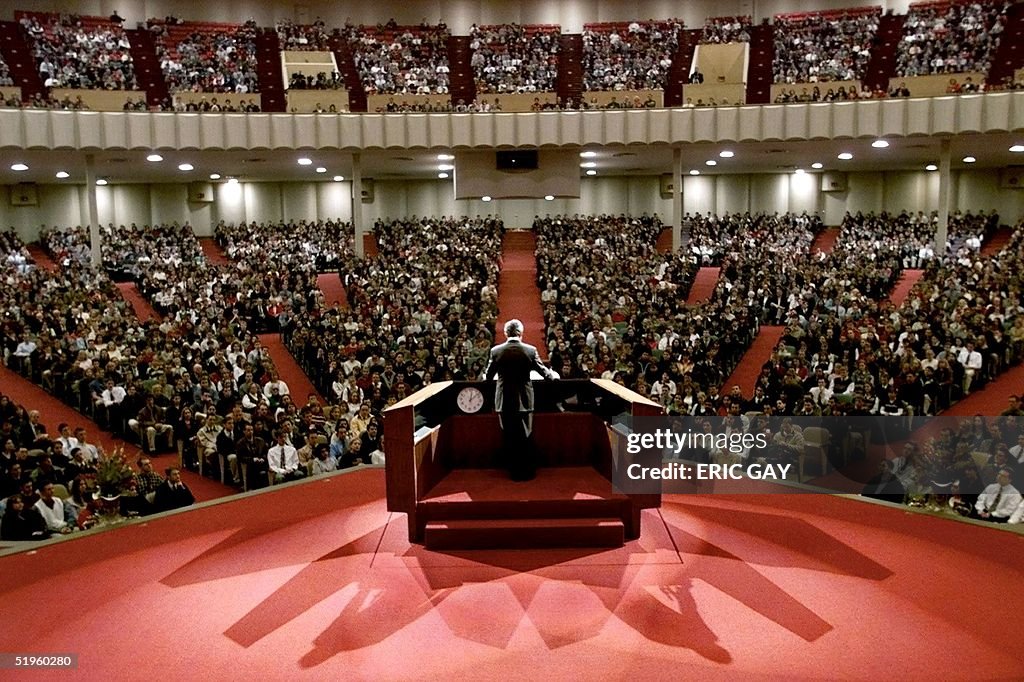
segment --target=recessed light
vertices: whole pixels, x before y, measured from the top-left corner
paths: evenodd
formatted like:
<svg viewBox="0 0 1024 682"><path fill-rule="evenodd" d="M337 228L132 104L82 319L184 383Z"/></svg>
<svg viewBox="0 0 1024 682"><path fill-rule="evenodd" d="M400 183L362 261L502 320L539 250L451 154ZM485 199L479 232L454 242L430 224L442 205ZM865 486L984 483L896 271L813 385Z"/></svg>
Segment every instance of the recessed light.
<svg viewBox="0 0 1024 682"><path fill-rule="evenodd" d="M437 160L442 161L452 160L455 158L454 155L446 154L438 154L437 156Z"/></svg>
<svg viewBox="0 0 1024 682"><path fill-rule="evenodd" d="M1024 144L1015 144L1009 148L1009 151L1015 153L1020 153L1024 152Z"/></svg>
<svg viewBox="0 0 1024 682"><path fill-rule="evenodd" d="M734 152L729 150L724 150L719 153L720 158L733 158L734 156Z"/></svg>
<svg viewBox="0 0 1024 682"><path fill-rule="evenodd" d="M208 177L212 180L217 180L221 179L222 176L218 173L213 173Z"/></svg>
<svg viewBox="0 0 1024 682"><path fill-rule="evenodd" d="M70 175L68 172L64 171L58 171L55 176L56 178L61 179L65 179L69 177Z"/></svg>
<svg viewBox="0 0 1024 682"><path fill-rule="evenodd" d="M545 195L544 199L547 201L552 201L554 200L554 196L552 195Z"/></svg>
<svg viewBox="0 0 1024 682"><path fill-rule="evenodd" d="M819 169L823 168L823 164L820 162L814 162L816 163L812 163L811 167L814 169Z"/></svg>
<svg viewBox="0 0 1024 682"><path fill-rule="evenodd" d="M326 167L317 167L315 170L316 173L326 173L327 171Z"/></svg>
<svg viewBox="0 0 1024 682"><path fill-rule="evenodd" d="M333 180L336 182L340 182L344 180L344 177L340 175L337 175L333 177Z"/></svg>
<svg viewBox="0 0 1024 682"><path fill-rule="evenodd" d="M103 178L100 178L96 180L95 184L98 186L104 186L108 184L107 180Z"/></svg>
<svg viewBox="0 0 1024 682"><path fill-rule="evenodd" d="M194 166L192 164L188 163L181 163L183 164L179 164L178 168L180 171L184 171L186 172L194 170Z"/></svg>
<svg viewBox="0 0 1024 682"><path fill-rule="evenodd" d="M880 149L890 147L890 143L886 140L880 139L872 142L872 147Z"/></svg>
<svg viewBox="0 0 1024 682"><path fill-rule="evenodd" d="M227 184L232 185L237 185L239 182L238 178L233 177L228 179Z"/></svg>
<svg viewBox="0 0 1024 682"><path fill-rule="evenodd" d="M593 169L590 169L586 171L586 175L591 176L593 176L597 174L597 171Z"/></svg>
<svg viewBox="0 0 1024 682"><path fill-rule="evenodd" d="M689 175L694 176L700 175L700 171L696 169L694 169L689 171Z"/></svg>
<svg viewBox="0 0 1024 682"><path fill-rule="evenodd" d="M29 167L23 163L16 163L11 165L11 170L14 171L19 172L28 170Z"/></svg>
<svg viewBox="0 0 1024 682"><path fill-rule="evenodd" d="M795 170L795 174L800 175L804 174L805 173L804 169L800 168L798 168Z"/></svg>
<svg viewBox="0 0 1024 682"><path fill-rule="evenodd" d="M580 164L580 167L585 168L594 168L597 166L596 162L585 162Z"/></svg>
<svg viewBox="0 0 1024 682"><path fill-rule="evenodd" d="M441 171L449 171L454 170L454 166L450 164L442 164L438 166L438 170Z"/></svg>
<svg viewBox="0 0 1024 682"><path fill-rule="evenodd" d="M938 166L934 164L929 164L924 168L928 171L934 171L938 169Z"/></svg>
<svg viewBox="0 0 1024 682"><path fill-rule="evenodd" d="M481 200L484 202L490 202L492 199L492 197L487 195L483 196L482 195Z"/></svg>
<svg viewBox="0 0 1024 682"><path fill-rule="evenodd" d="M298 159L297 163L302 166L307 166L312 165L312 160L308 158L304 157Z"/></svg>
<svg viewBox="0 0 1024 682"><path fill-rule="evenodd" d="M597 153L593 151L585 151L580 153L580 157L585 158L593 158L597 156Z"/></svg>
<svg viewBox="0 0 1024 682"><path fill-rule="evenodd" d="M961 160L965 163L972 163L976 162L976 158L972 156L966 156Z"/></svg>
<svg viewBox="0 0 1024 682"><path fill-rule="evenodd" d="M149 154L146 158L147 161L152 162L159 162L163 160L162 155L154 153L153 154Z"/></svg>
<svg viewBox="0 0 1024 682"><path fill-rule="evenodd" d="M705 162L705 165L710 166L715 166L717 165L717 161L713 159L710 159Z"/></svg>
<svg viewBox="0 0 1024 682"><path fill-rule="evenodd" d="M449 174L446 172L439 172L437 177L440 179L445 179L449 178Z"/></svg>
<svg viewBox="0 0 1024 682"><path fill-rule="evenodd" d="M853 157L852 153L847 152L843 152L839 154L838 154L837 158L840 160L851 160Z"/></svg>

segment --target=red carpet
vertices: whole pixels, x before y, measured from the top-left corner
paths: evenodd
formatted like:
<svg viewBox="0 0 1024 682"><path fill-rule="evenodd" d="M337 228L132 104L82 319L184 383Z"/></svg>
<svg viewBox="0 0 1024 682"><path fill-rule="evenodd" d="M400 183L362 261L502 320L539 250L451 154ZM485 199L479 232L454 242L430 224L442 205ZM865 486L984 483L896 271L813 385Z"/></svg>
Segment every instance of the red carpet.
<svg viewBox="0 0 1024 682"><path fill-rule="evenodd" d="M656 245L657 250L662 253L672 253L672 242L673 228L670 226L662 231L657 238Z"/></svg>
<svg viewBox="0 0 1024 682"><path fill-rule="evenodd" d="M898 307L906 300L914 286L923 276L924 271L920 269L908 269L903 271L902 275L893 288L889 298L893 305Z"/></svg>
<svg viewBox="0 0 1024 682"><path fill-rule="evenodd" d="M706 302L710 299L718 280L720 271L720 267L700 267L695 278L686 301L687 305L693 305Z"/></svg>
<svg viewBox="0 0 1024 682"><path fill-rule="evenodd" d="M39 243L27 244L28 251L38 266L44 269L52 271L57 269L57 265L50 256Z"/></svg>
<svg viewBox="0 0 1024 682"><path fill-rule="evenodd" d="M121 445L133 464L140 451L138 447L102 430L95 422L63 403L16 373L0 365L0 390L14 402L40 412L42 422L52 436L56 436L58 423L68 423L74 429L80 426L86 428L90 442L103 448L108 454ZM188 471L182 471L182 477L198 501L211 500L234 494L236 490ZM179 464L176 453L152 457L155 470L162 474L166 467Z"/></svg>
<svg viewBox="0 0 1024 682"><path fill-rule="evenodd" d="M230 262L214 238L208 237L201 237L199 241L204 254L210 263L220 265L228 265Z"/></svg>
<svg viewBox="0 0 1024 682"><path fill-rule="evenodd" d="M267 349L280 376L288 386L293 402L300 407L305 404L310 394L315 394L323 405L324 399L312 384L293 357L284 345L279 334L273 333L259 335L261 342Z"/></svg>
<svg viewBox="0 0 1024 682"><path fill-rule="evenodd" d="M132 282L121 282L116 285L124 299L131 305L140 321L145 322L155 319L160 321L161 317L148 301L144 298L136 285Z"/></svg>
<svg viewBox="0 0 1024 682"><path fill-rule="evenodd" d="M347 295L339 274L335 272L319 274L317 278L318 287L324 295L326 304L329 306L339 305L343 309L348 307Z"/></svg>
<svg viewBox="0 0 1024 682"><path fill-rule="evenodd" d="M810 249L811 253L820 253L818 252L828 253L832 251L840 233L840 228L836 227L829 227L817 235L813 241Z"/></svg>
<svg viewBox="0 0 1024 682"><path fill-rule="evenodd" d="M430 551L407 543L405 517L385 511L383 470L363 469L83 537L0 559L0 585L8 612L18 614L18 625L0 632L0 651L79 652L79 669L60 673L67 679L356 679L574 679L597 674L603 679L888 679L896 669L902 680L1023 678L1024 660L1017 654L1024 615L1011 604L1024 603L1024 585L1019 578L1020 535L848 499L818 495L668 496L661 510L644 512L644 536L616 550ZM39 604L60 604L60 617Z"/></svg>
<svg viewBox="0 0 1024 682"><path fill-rule="evenodd" d="M498 285L498 300L499 314L496 338L499 342L504 340L503 326L505 321L514 318L521 320L525 327L524 338L526 342L537 346L540 356L546 360L545 327L539 289L536 284L536 237L532 231L509 231L504 234L502 245L502 264Z"/></svg>
<svg viewBox="0 0 1024 682"><path fill-rule="evenodd" d="M378 256L379 252L375 235L374 233L364 234L364 253L365 257L373 257Z"/></svg>
<svg viewBox="0 0 1024 682"><path fill-rule="evenodd" d="M751 396L758 376L764 363L768 361L784 331L784 326L761 326L758 334L754 341L722 388L723 394L729 392L734 385L739 385L744 396Z"/></svg>
<svg viewBox="0 0 1024 682"><path fill-rule="evenodd" d="M980 390L975 391L943 413L943 415L957 416L976 415L998 415L1008 407L1007 399L1011 395L1020 395L1024 390L1024 365L1017 365L1004 373L994 381L987 384Z"/></svg>
<svg viewBox="0 0 1024 682"><path fill-rule="evenodd" d="M999 252L1009 241L1014 231L1008 227L1002 226L993 233L991 237L984 242L981 249L981 254L987 256L993 256Z"/></svg>

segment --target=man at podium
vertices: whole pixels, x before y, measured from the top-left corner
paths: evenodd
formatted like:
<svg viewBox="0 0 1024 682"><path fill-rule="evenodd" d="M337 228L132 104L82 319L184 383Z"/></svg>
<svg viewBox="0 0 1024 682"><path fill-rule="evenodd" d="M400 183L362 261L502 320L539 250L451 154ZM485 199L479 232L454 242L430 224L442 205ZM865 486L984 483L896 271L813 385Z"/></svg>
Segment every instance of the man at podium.
<svg viewBox="0 0 1024 682"><path fill-rule="evenodd" d="M529 436L532 430L532 414L534 410L534 392L531 379L531 372L535 372L545 379L555 379L559 376L541 362L536 347L522 342L523 324L517 318L505 323L504 330L507 340L491 349L489 363L485 372L485 380L497 379L495 395L495 407L503 433L503 454L506 459L513 480L529 480L534 477L536 468L535 455L529 443Z"/></svg>

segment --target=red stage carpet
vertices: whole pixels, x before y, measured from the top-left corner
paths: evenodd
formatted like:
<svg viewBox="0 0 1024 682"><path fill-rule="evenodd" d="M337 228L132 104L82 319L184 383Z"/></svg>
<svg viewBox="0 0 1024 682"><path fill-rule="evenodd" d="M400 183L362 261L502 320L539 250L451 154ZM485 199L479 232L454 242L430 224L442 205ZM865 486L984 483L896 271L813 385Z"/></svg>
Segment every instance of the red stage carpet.
<svg viewBox="0 0 1024 682"><path fill-rule="evenodd" d="M45 250L39 243L32 243L27 245L28 250L38 267L52 271L57 269L57 265Z"/></svg>
<svg viewBox="0 0 1024 682"><path fill-rule="evenodd" d="M280 376L288 386L293 402L300 407L305 404L310 394L316 394L323 404L323 397L310 381L283 343L279 334L275 333L267 333L259 336L261 342L266 348Z"/></svg>
<svg viewBox="0 0 1024 682"><path fill-rule="evenodd" d="M762 367L769 359L784 331L784 326L761 326L758 334L754 341L722 388L723 395L728 393L734 385L740 385L744 397L753 395L754 387Z"/></svg>
<svg viewBox="0 0 1024 682"><path fill-rule="evenodd" d="M902 275L893 288L889 297L894 306L899 306L906 300L914 286L923 276L924 271L920 269L908 269L903 271Z"/></svg>
<svg viewBox="0 0 1024 682"><path fill-rule="evenodd" d="M817 235L811 245L811 252L816 253L820 252L825 253L831 252L837 242L840 232L840 228L836 227L829 227Z"/></svg>
<svg viewBox="0 0 1024 682"><path fill-rule="evenodd" d="M687 305L694 305L708 301L713 293L719 277L720 267L700 267L695 278L686 301Z"/></svg>
<svg viewBox="0 0 1024 682"><path fill-rule="evenodd" d="M1008 396L1013 395L1020 395L1024 390L1024 365L1017 365L1004 373L994 381L987 384L980 390L975 391L943 413L951 416L986 415L993 416L998 415L1008 407Z"/></svg>
<svg viewBox="0 0 1024 682"><path fill-rule="evenodd" d="M541 358L547 360L547 350L545 342L545 327L539 289L536 284L536 237L532 231L509 231L504 234L502 245L502 264L498 285L498 300L499 314L495 340L499 342L505 340L503 326L505 321L514 318L521 320L525 326L524 341L537 346Z"/></svg>
<svg viewBox="0 0 1024 682"><path fill-rule="evenodd" d="M669 496L660 511L645 512L643 537L615 550L475 551L431 552L407 542L405 517L385 512L383 470L364 469L112 530L0 559L0 589L17 624L0 633L0 651L79 653L78 670L59 673L62 679L216 680L373 679L818 679L1022 679L1024 666L1018 650L1024 615L1011 605L1024 603L1019 535L837 497L810 495Z"/></svg>
<svg viewBox="0 0 1024 682"><path fill-rule="evenodd" d="M231 263L213 237L203 237L199 239L200 245L208 261L213 264L222 265L227 265Z"/></svg>
<svg viewBox="0 0 1024 682"><path fill-rule="evenodd" d="M136 285L132 282L121 282L116 285L120 292L122 297L131 305L136 315L140 321L145 322L153 319L158 320L162 318L152 306L149 301L144 298Z"/></svg>
<svg viewBox="0 0 1024 682"><path fill-rule="evenodd" d="M317 279L317 283L318 287L323 294L327 305L332 306L337 305L342 308L348 308L347 295L339 274L335 272L318 274Z"/></svg>

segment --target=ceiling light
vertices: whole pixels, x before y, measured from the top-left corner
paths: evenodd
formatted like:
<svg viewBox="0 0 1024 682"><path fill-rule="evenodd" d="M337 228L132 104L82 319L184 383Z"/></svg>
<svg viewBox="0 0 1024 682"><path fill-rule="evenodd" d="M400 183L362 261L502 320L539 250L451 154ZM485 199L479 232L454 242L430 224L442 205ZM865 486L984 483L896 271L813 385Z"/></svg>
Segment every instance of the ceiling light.
<svg viewBox="0 0 1024 682"><path fill-rule="evenodd" d="M580 157L585 158L593 158L597 156L597 153L593 151L585 151L580 153Z"/></svg>
<svg viewBox="0 0 1024 682"><path fill-rule="evenodd" d="M924 168L928 171L934 171L938 169L938 166L934 164L929 164Z"/></svg>
<svg viewBox="0 0 1024 682"><path fill-rule="evenodd" d="M208 177L212 180L217 180L221 179L222 176L218 173L213 173Z"/></svg>
<svg viewBox="0 0 1024 682"><path fill-rule="evenodd" d="M445 179L449 178L449 174L446 172L440 172L437 177L440 179Z"/></svg>
<svg viewBox="0 0 1024 682"><path fill-rule="evenodd" d="M64 171L58 171L55 176L56 178L61 179L65 179L69 177L70 175L68 172Z"/></svg>
<svg viewBox="0 0 1024 682"><path fill-rule="evenodd" d="M188 163L181 163L183 164L179 164L178 168L180 171L184 171L186 172L194 170L194 166L192 164Z"/></svg>
<svg viewBox="0 0 1024 682"><path fill-rule="evenodd" d="M805 173L804 169L800 168L798 168L795 170L795 174L800 175L804 174Z"/></svg>
<svg viewBox="0 0 1024 682"><path fill-rule="evenodd" d="M12 171L20 172L28 170L28 166L23 163L15 163L10 167Z"/></svg>
<svg viewBox="0 0 1024 682"><path fill-rule="evenodd" d="M820 162L814 162L816 163L812 163L811 167L814 169L819 169L823 168L823 164Z"/></svg>
<svg viewBox="0 0 1024 682"><path fill-rule="evenodd" d="M690 170L689 173L691 176L695 176L700 175L700 171L696 169L692 169L694 170Z"/></svg>
<svg viewBox="0 0 1024 682"><path fill-rule="evenodd" d="M333 177L333 180L336 182L340 182L344 180L344 177L340 175L337 175Z"/></svg>
<svg viewBox="0 0 1024 682"><path fill-rule="evenodd" d="M437 156L437 160L442 161L452 160L455 158L454 155L446 154L438 154Z"/></svg>
<svg viewBox="0 0 1024 682"><path fill-rule="evenodd" d="M1009 152L1018 153L1024 152L1024 144L1015 144L1009 148Z"/></svg>
<svg viewBox="0 0 1024 682"><path fill-rule="evenodd" d="M492 199L492 197L487 195L483 196L482 195L481 200L484 202L490 202Z"/></svg>
<svg viewBox="0 0 1024 682"><path fill-rule="evenodd" d="M312 165L312 160L308 158L304 157L298 159L298 164L302 166L307 166Z"/></svg>
<svg viewBox="0 0 1024 682"><path fill-rule="evenodd" d="M729 150L724 150L719 153L720 158L733 158L734 156L734 152Z"/></svg>
<svg viewBox="0 0 1024 682"><path fill-rule="evenodd" d="M836 157L840 160L851 160L853 157L852 153L846 152L842 152Z"/></svg>
<svg viewBox="0 0 1024 682"><path fill-rule="evenodd" d="M972 163L976 162L976 158L972 156L966 156L961 160L965 163Z"/></svg>
<svg viewBox="0 0 1024 682"><path fill-rule="evenodd" d="M149 154L146 158L147 161L152 162L159 162L163 160L162 155L155 153Z"/></svg>
<svg viewBox="0 0 1024 682"><path fill-rule="evenodd" d="M100 178L96 180L95 184L98 186L105 186L109 183L108 182L105 178Z"/></svg>
<svg viewBox="0 0 1024 682"><path fill-rule="evenodd" d="M586 175L591 176L593 176L597 174L597 171L592 169L586 171Z"/></svg>
<svg viewBox="0 0 1024 682"><path fill-rule="evenodd" d="M326 167L317 167L315 170L316 173L326 173L327 171Z"/></svg>
<svg viewBox="0 0 1024 682"><path fill-rule="evenodd" d="M552 195L545 195L544 199L547 201L553 201L555 197Z"/></svg>
<svg viewBox="0 0 1024 682"><path fill-rule="evenodd" d="M889 147L891 145L887 140L881 139L872 142L872 147L880 149Z"/></svg>
<svg viewBox="0 0 1024 682"><path fill-rule="evenodd" d="M454 166L450 164L442 164L438 166L438 170L441 171L449 171L454 170Z"/></svg>
<svg viewBox="0 0 1024 682"><path fill-rule="evenodd" d="M238 178L233 177L228 179L227 184L232 185L237 185L239 182Z"/></svg>
<svg viewBox="0 0 1024 682"><path fill-rule="evenodd" d="M585 168L594 168L597 166L596 162L585 162L580 164L580 167Z"/></svg>
<svg viewBox="0 0 1024 682"><path fill-rule="evenodd" d="M715 166L717 165L717 161L713 159L709 159L704 163L708 166Z"/></svg>

